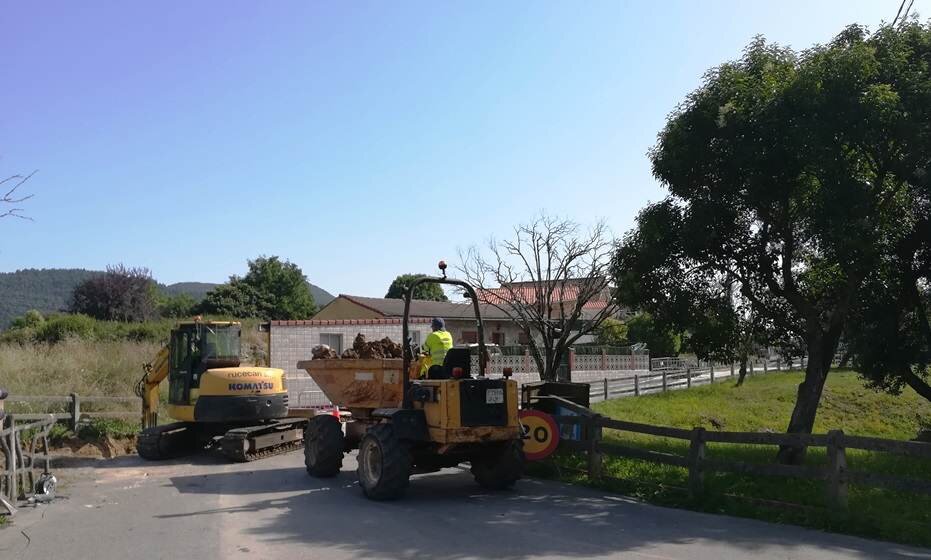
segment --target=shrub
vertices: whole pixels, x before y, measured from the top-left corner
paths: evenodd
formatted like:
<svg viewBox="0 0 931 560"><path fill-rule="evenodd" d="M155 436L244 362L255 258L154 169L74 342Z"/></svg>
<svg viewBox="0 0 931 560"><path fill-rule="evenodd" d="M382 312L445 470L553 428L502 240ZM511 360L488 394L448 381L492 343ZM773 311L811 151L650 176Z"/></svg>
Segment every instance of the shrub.
<svg viewBox="0 0 931 560"><path fill-rule="evenodd" d="M73 314L75 315L62 315L50 317L35 330L34 338L36 342L54 344L70 338L76 338L87 339L92 337L95 331L96 323L92 318L85 315Z"/></svg>

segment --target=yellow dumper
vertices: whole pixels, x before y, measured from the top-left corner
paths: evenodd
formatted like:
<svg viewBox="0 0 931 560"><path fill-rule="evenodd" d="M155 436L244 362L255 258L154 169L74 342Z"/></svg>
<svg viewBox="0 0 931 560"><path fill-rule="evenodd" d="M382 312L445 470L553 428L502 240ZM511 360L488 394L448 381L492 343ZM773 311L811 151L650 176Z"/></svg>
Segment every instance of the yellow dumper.
<svg viewBox="0 0 931 560"><path fill-rule="evenodd" d="M334 476L340 471L344 452L358 447L358 473L360 485L368 498L380 500L397 498L403 493L413 472L431 472L468 461L476 481L485 488L498 490L510 487L522 476L524 461L518 411L517 384L506 370L504 378L493 379L486 377L486 359L479 359L476 368L472 368L472 354L469 348L453 348L448 351L441 372L437 367L430 379L413 379L416 368L409 333L410 304L414 288L421 283L439 283L462 287L471 296L478 328L479 356L485 357L483 324L474 289L466 282L445 278L445 267L441 262L442 277L418 279L410 286L405 296L403 331L404 346L403 359L323 359L298 362L297 366L307 371L332 403L351 413L344 435L338 419L332 416L319 416L310 420L304 434L305 462L309 474L316 477Z"/></svg>

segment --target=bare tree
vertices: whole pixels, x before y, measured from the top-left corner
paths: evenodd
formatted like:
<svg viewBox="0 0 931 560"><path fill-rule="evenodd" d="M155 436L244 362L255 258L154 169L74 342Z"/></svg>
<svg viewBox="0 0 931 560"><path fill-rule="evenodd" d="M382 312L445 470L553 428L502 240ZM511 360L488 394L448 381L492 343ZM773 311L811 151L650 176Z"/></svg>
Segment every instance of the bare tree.
<svg viewBox="0 0 931 560"><path fill-rule="evenodd" d="M3 193L0 197L0 218L11 217L30 220L32 219L21 214L22 208L17 207L17 205L31 198L33 194L24 195L17 192L19 188L31 178L36 173L34 171L28 175L14 175L0 180L0 191Z"/></svg>
<svg viewBox="0 0 931 560"><path fill-rule="evenodd" d="M561 362L571 346L583 336L590 334L607 318L617 314L619 308L613 296L609 282L614 243L607 226L601 221L586 231L577 223L568 220L542 215L530 223L515 227L513 239L501 241L490 239L485 252L473 247L460 255L460 270L466 279L475 286L480 302L501 310L523 330L531 353L543 380L556 380Z"/></svg>

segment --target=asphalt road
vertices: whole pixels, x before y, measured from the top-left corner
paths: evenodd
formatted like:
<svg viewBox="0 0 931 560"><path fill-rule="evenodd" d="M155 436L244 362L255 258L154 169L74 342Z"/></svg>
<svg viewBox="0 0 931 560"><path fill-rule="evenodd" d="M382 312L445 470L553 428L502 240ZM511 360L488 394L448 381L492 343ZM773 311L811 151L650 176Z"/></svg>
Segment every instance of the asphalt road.
<svg viewBox="0 0 931 560"><path fill-rule="evenodd" d="M414 477L405 500L381 504L364 500L355 483L355 456L347 458L340 476L323 482L306 476L299 451L249 464L231 464L209 457L155 464L128 457L88 467L56 471L64 483L54 504L20 511L13 524L0 529L0 559L92 559L308 559L321 560L354 558L427 559L488 559L575 558L724 560L751 557L757 560L816 559L931 558L931 551L747 520L656 507L587 489L534 480L521 481L515 491L489 494L476 486L467 472L457 469Z"/></svg>

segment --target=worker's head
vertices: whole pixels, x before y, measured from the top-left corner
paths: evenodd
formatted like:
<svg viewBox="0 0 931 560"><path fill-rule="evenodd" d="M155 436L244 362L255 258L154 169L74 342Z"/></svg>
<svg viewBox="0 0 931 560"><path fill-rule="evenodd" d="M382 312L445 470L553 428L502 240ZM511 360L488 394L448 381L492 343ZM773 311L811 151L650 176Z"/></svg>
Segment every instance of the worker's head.
<svg viewBox="0 0 931 560"><path fill-rule="evenodd" d="M431 322L431 327L433 331L445 330L445 323L443 319L438 317L434 317Z"/></svg>

